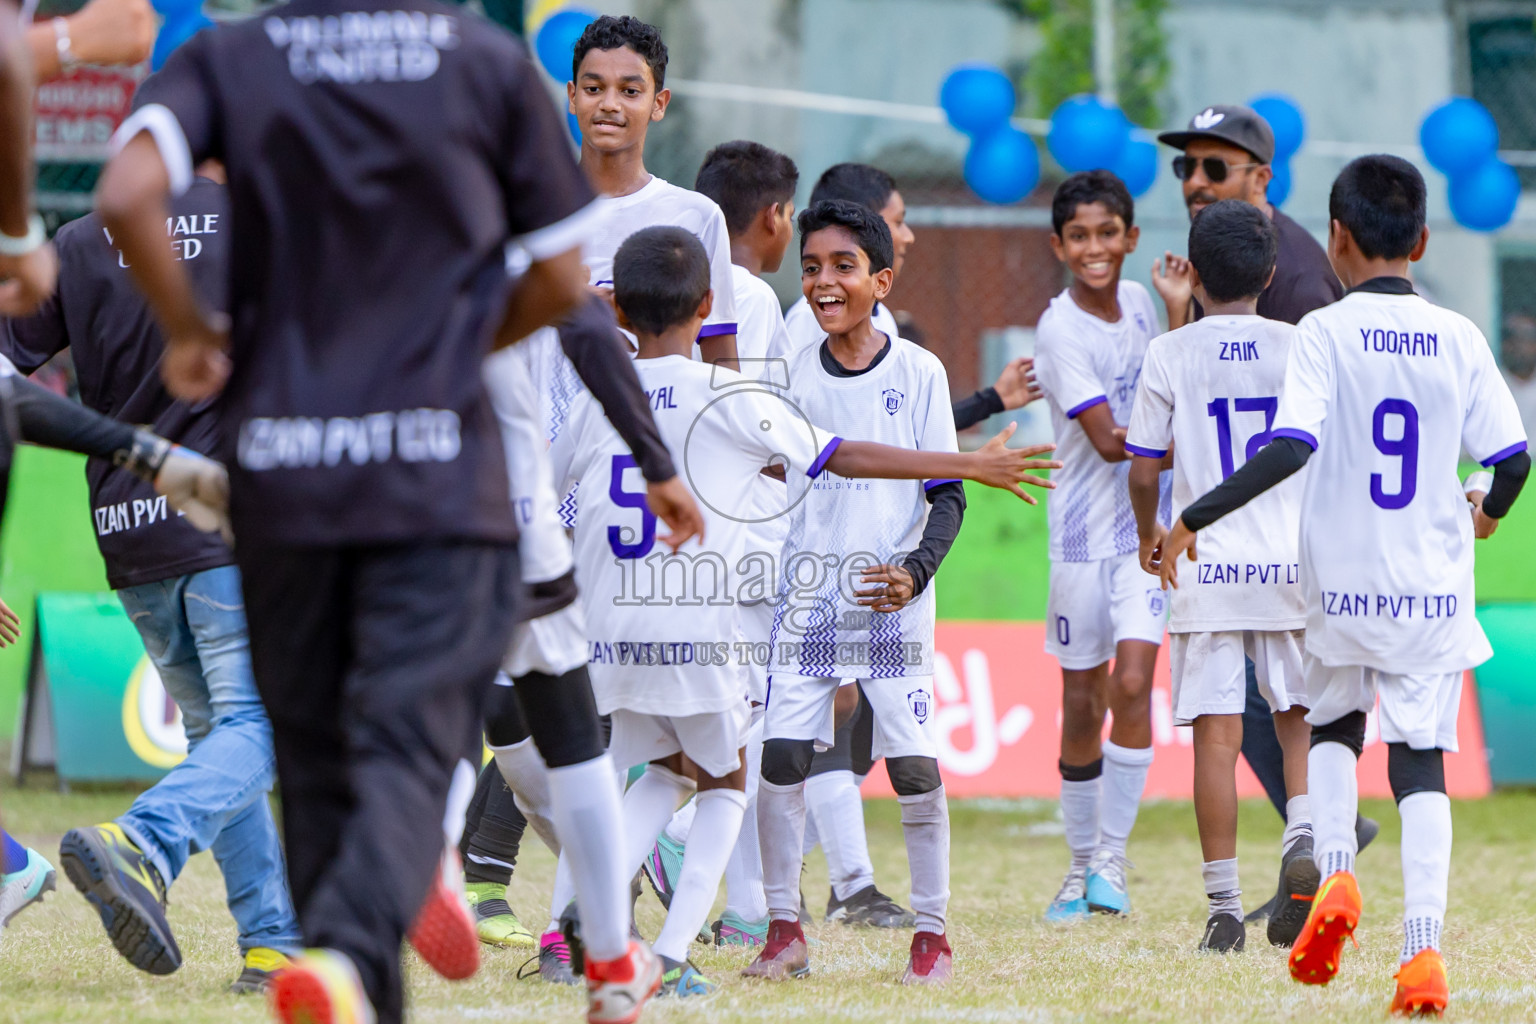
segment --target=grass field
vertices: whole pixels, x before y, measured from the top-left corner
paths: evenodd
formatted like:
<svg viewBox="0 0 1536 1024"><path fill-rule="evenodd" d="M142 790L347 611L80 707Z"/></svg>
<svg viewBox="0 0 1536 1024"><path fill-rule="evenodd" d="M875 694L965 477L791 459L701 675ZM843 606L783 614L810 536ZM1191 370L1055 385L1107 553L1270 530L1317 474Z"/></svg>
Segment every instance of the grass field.
<svg viewBox="0 0 1536 1024"><path fill-rule="evenodd" d="M1149 803L1132 838L1134 916L1128 921L1097 919L1067 930L1046 926L1038 915L1059 881L1064 855L1054 802L972 802L953 809L952 937L957 953L957 981L945 991L911 991L892 984L904 963L907 935L852 930L836 925L814 927L813 976L802 982L771 986L734 977L745 953L696 949L699 966L724 984L713 998L655 1004L646 1020L686 1022L898 1022L1291 1021L1384 1021L1399 942L1398 820L1390 803L1369 803L1364 810L1382 820L1381 837L1359 862L1366 907L1357 951L1347 952L1343 974L1326 989L1304 988L1289 981L1283 953L1266 946L1261 929L1250 929L1248 952L1223 958L1193 952L1205 920L1192 808L1184 802ZM0 945L0 1021L237 1024L267 1020L261 1002L223 994L236 969L234 929L222 907L222 886L212 860L204 854L172 889L169 913L187 962L169 979L141 975L115 955L89 908L61 876L62 891L18 917ZM1445 943L1452 987L1451 1021L1531 1021L1536 1011L1536 794L1507 794L1455 805L1456 849ZM411 959L412 1020L424 1022L497 1021L579 1021L583 1002L580 992L514 979L524 954L489 951L479 976L464 984L443 983ZM4 794L5 823L26 842L52 854L64 828L118 814L130 798L125 792L67 795L32 790ZM1266 804L1243 805L1240 854L1249 906L1271 890L1276 863L1277 822ZM895 803L875 800L868 807L870 843L880 881L898 898L905 896L905 864ZM553 870L551 857L531 844L512 888L512 902L536 928ZM826 873L814 854L804 884L812 908L821 906ZM652 936L660 923L659 906L647 895L640 903L640 927Z"/></svg>

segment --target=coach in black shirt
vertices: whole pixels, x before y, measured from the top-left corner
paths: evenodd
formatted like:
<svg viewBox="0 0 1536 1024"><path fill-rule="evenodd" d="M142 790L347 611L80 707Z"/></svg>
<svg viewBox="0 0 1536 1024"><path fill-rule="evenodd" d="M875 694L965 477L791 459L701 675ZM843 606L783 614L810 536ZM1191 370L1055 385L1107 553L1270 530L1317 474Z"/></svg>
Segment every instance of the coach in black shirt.
<svg viewBox="0 0 1536 1024"><path fill-rule="evenodd" d="M167 331L166 382L177 396L199 401L223 389L236 554L244 576L256 676L273 722L292 892L309 954L278 978L275 1002L297 1020L359 1014L356 978L382 1024L403 1019L400 940L420 909L438 899L445 802L456 768L478 751L481 705L509 641L518 576L507 472L497 425L481 380L481 363L493 344L510 344L572 309L586 294L579 247L596 213L593 194L574 163L565 129L521 43L483 19L432 0L302 0L197 34L144 83L101 184L98 205ZM616 983L637 1006L660 973L647 949L627 942L627 880L616 863L620 824L617 787L590 705L567 714L560 693L518 689L535 741L549 764L552 797L578 886L594 1004ZM193 161L218 157L228 166L233 238L229 337L202 312L163 241L164 196L187 186ZM677 521L681 483L651 486L652 510ZM516 282L508 281L504 251L515 240L534 262ZM442 930L413 933L425 959ZM581 744L550 740L574 727Z"/></svg>
<svg viewBox="0 0 1536 1024"><path fill-rule="evenodd" d="M1192 218L1207 206L1224 199L1238 199L1259 207L1271 217L1279 237L1275 273L1269 287L1259 296L1259 316L1294 324L1311 311L1340 299L1344 291L1321 246L1303 227L1267 202L1266 191L1273 176L1274 137L1268 122L1246 106L1210 106L1193 117L1185 130L1161 133L1160 141L1184 152L1174 159L1174 173L1182 183L1184 200ZM1170 330L1200 316L1192 292L1187 259L1166 253L1162 266L1154 268L1154 284L1167 306Z"/></svg>

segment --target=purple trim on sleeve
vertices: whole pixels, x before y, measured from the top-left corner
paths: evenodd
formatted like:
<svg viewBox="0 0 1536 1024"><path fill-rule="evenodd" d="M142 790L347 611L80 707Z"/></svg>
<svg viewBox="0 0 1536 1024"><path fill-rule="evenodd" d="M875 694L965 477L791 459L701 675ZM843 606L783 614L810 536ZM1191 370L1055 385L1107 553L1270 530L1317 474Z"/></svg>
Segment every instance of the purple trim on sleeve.
<svg viewBox="0 0 1536 1024"><path fill-rule="evenodd" d="M1490 467L1519 452L1526 451L1528 446L1526 441L1521 441L1498 452L1486 459L1481 461L1481 465L1485 467Z"/></svg>
<svg viewBox="0 0 1536 1024"><path fill-rule="evenodd" d="M1075 418L1083 412L1096 405L1103 403L1107 403L1107 396L1101 395L1081 403L1068 410L1066 413L1067 418L1071 419Z"/></svg>
<svg viewBox="0 0 1536 1024"><path fill-rule="evenodd" d="M716 336L738 333L738 325L732 321L706 325L702 327L697 337L697 341Z"/></svg>
<svg viewBox="0 0 1536 1024"><path fill-rule="evenodd" d="M839 437L833 437L825 447L815 461L808 469L806 473L807 477L814 479L819 476L832 456L841 444L843 439Z"/></svg>
<svg viewBox="0 0 1536 1024"><path fill-rule="evenodd" d="M1161 459L1167 456L1167 449L1159 450L1135 445L1128 442L1124 444L1125 449L1135 455L1151 458Z"/></svg>
<svg viewBox="0 0 1536 1024"><path fill-rule="evenodd" d="M925 482L924 487L925 492L939 486L950 483L962 483L963 481L959 479L936 479Z"/></svg>
<svg viewBox="0 0 1536 1024"><path fill-rule="evenodd" d="M1272 431L1271 437L1287 437L1302 441L1316 451L1319 447L1317 439L1311 434L1303 430L1292 428L1283 428Z"/></svg>

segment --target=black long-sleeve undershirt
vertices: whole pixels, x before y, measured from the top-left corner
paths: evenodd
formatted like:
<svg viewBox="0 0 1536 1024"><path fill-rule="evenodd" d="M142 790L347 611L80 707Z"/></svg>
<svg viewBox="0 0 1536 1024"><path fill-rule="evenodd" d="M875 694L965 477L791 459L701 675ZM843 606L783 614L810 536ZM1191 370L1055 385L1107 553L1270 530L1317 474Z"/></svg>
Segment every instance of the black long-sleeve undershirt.
<svg viewBox="0 0 1536 1024"><path fill-rule="evenodd" d="M10 379L10 397L22 440L45 446L112 460L134 449L135 427L113 420L18 376Z"/></svg>
<svg viewBox="0 0 1536 1024"><path fill-rule="evenodd" d="M562 349L584 384L601 406L610 422L630 449L644 478L651 483L663 482L678 475L672 458L656 427L649 402L641 386L632 361L609 306L600 297L593 296L557 326Z"/></svg>
<svg viewBox="0 0 1536 1024"><path fill-rule="evenodd" d="M1198 531L1247 503L1301 469L1314 451L1306 442L1290 437L1278 437L1218 486L1186 508L1180 518L1188 530ZM1498 520L1505 516L1523 488L1531 467L1531 458L1527 452L1521 450L1492 465L1494 480L1483 503L1483 514Z"/></svg>
<svg viewBox="0 0 1536 1024"><path fill-rule="evenodd" d="M930 504L929 516L918 547L904 559L902 567L912 576L914 586L913 597L923 592L952 546L962 525L966 502L963 485L958 481L949 481L930 488L925 496Z"/></svg>
<svg viewBox="0 0 1536 1024"><path fill-rule="evenodd" d="M972 395L953 403L952 412L957 431L962 431L979 423L990 416L1005 411L1005 404L994 387L988 387L977 391Z"/></svg>

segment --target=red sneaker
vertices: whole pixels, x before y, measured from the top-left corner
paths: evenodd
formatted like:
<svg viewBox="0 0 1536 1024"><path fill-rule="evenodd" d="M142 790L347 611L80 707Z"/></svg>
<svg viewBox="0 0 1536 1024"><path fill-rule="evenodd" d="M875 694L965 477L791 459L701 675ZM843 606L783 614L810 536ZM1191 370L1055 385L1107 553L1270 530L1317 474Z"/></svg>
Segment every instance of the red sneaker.
<svg viewBox="0 0 1536 1024"><path fill-rule="evenodd" d="M632 941L625 955L613 961L597 961L587 957L584 973L588 989L589 1005L587 1019L590 1024L633 1024L638 1020L645 1005L658 991L662 983L663 967L660 959L643 944Z"/></svg>
<svg viewBox="0 0 1536 1024"><path fill-rule="evenodd" d="M791 978L802 978L809 974L808 947L799 921L784 921L775 919L770 922L766 942L762 950L751 964L743 970L743 976L779 981Z"/></svg>
<svg viewBox="0 0 1536 1024"><path fill-rule="evenodd" d="M919 931L914 934L907 968L901 979L901 984L914 985L943 985L953 978L953 956L946 935Z"/></svg>
<svg viewBox="0 0 1536 1024"><path fill-rule="evenodd" d="M466 980L478 971L480 960L479 941L474 919L463 896L464 889L457 851L445 850L439 870L435 874L432 886L408 934L409 941L426 963L447 980Z"/></svg>

